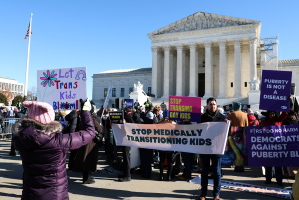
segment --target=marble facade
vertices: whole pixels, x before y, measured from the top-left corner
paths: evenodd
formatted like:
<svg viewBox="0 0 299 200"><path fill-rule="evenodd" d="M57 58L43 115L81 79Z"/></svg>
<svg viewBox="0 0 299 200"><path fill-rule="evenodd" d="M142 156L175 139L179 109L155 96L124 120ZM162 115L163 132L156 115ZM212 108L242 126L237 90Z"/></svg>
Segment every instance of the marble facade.
<svg viewBox="0 0 299 200"><path fill-rule="evenodd" d="M257 74L257 41L260 37L261 22L257 21L207 13L199 12L152 32L148 36L152 41L152 93L156 95L156 98L168 98L169 95L184 96L202 96L206 98L213 96L219 98L223 98L232 97L237 98L246 97L250 89L248 82L255 78L259 78Z"/></svg>

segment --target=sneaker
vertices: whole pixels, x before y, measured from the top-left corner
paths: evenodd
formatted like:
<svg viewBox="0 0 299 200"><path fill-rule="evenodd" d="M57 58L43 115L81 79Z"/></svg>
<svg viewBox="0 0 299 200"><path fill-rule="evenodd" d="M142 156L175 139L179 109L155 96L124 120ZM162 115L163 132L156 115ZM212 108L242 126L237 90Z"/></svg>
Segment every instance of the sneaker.
<svg viewBox="0 0 299 200"><path fill-rule="evenodd" d="M131 176L124 176L123 178L119 178L118 181L123 182L127 182L131 181Z"/></svg>

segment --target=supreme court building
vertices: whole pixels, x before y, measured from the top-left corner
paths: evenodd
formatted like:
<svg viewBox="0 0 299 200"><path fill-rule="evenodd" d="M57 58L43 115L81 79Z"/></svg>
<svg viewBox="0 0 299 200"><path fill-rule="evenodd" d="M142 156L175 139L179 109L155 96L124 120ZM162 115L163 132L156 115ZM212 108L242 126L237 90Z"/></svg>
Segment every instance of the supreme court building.
<svg viewBox="0 0 299 200"><path fill-rule="evenodd" d="M259 78L257 62L257 41L260 37L261 23L260 21L251 20L208 13L199 12L152 32L148 36L152 41L152 92L158 97L166 98L170 95L183 96L200 96L206 98L213 96L219 98L236 97L234 98L245 97L250 89L248 82L254 79Z"/></svg>
<svg viewBox="0 0 299 200"><path fill-rule="evenodd" d="M166 100L170 95L181 96L203 97L203 99L214 97L218 99L231 98L237 99L251 97L247 94L253 94L259 91L258 85L261 78L261 72L265 67L265 46L264 40L260 38L261 26L260 21L239 18L200 12L194 14L173 23L148 34L148 36L151 40L152 58L152 68L146 68L127 70L111 70L93 75L94 85L93 100L104 99L104 90L111 86L106 82L107 77L110 81L117 83L115 98L122 97L122 91L128 91L133 85L132 81L137 84L137 81L144 85L144 91L155 95L156 101ZM296 94L299 95L299 59L281 60L276 62L276 70L292 71L292 82L297 84ZM254 97L259 101L259 96Z"/></svg>

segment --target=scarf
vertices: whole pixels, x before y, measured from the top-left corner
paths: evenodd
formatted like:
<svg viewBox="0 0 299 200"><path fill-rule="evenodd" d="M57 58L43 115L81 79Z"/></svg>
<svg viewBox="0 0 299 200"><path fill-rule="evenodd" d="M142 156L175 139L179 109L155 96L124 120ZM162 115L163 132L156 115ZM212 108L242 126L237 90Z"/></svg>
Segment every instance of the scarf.
<svg viewBox="0 0 299 200"><path fill-rule="evenodd" d="M218 109L217 108L216 112L214 112L211 116L208 110L207 109L207 113L206 111L208 117L212 120L216 117L218 113Z"/></svg>

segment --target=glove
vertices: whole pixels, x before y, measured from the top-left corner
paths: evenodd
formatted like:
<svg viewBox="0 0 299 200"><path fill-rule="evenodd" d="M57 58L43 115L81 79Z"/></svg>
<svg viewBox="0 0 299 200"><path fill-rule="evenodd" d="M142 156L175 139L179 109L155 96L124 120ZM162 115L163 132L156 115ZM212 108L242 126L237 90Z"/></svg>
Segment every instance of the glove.
<svg viewBox="0 0 299 200"><path fill-rule="evenodd" d="M81 105L82 112L83 111L90 111L92 107L91 106L89 99L88 97L87 99L84 103L82 99L80 99Z"/></svg>

